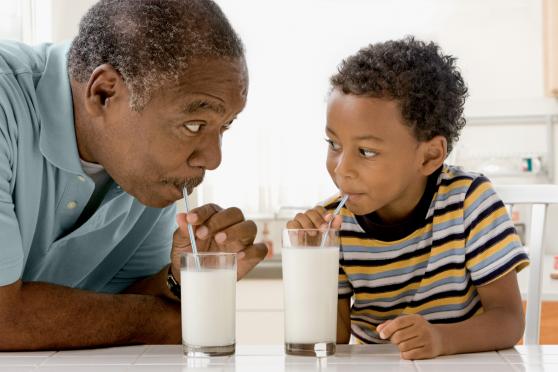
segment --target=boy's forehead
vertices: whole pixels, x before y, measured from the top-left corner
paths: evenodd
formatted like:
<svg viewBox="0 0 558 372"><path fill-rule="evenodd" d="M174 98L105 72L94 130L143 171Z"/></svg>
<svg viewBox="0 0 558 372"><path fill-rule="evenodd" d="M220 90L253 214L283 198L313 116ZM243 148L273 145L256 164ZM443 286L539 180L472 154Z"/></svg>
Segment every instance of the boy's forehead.
<svg viewBox="0 0 558 372"><path fill-rule="evenodd" d="M338 92L330 97L328 104L327 122L326 131L336 136L342 136L354 141L372 141L384 144L391 144L413 142L417 140L413 129L404 122L398 100L355 95Z"/></svg>

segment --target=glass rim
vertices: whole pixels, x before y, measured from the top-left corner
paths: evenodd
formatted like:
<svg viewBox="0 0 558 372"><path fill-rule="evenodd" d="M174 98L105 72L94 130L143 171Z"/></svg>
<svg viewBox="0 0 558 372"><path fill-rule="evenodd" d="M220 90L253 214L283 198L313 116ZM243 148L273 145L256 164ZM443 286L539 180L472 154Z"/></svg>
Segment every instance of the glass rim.
<svg viewBox="0 0 558 372"><path fill-rule="evenodd" d="M229 256L233 257L232 256L236 257L238 253L230 252L200 252L196 253L190 252L181 253L181 256L191 256L196 257L196 256L200 257L215 256L222 256L226 257Z"/></svg>
<svg viewBox="0 0 558 372"><path fill-rule="evenodd" d="M297 229L285 228L284 227L283 231L315 231L324 232L324 233L328 231L328 229L313 228L308 229L308 228ZM335 231L339 231L342 229L338 228L333 228L332 226L329 230L330 232Z"/></svg>

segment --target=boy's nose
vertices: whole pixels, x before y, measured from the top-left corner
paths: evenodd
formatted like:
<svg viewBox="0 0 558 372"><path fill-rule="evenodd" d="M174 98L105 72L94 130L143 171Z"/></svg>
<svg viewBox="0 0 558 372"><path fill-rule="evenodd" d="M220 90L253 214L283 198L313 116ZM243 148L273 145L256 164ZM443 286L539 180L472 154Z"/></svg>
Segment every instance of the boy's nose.
<svg viewBox="0 0 558 372"><path fill-rule="evenodd" d="M338 176L350 178L354 178L356 176L356 172L355 172L353 167L352 164L353 163L351 158L345 154L341 154L338 158L337 164L335 168L335 172Z"/></svg>

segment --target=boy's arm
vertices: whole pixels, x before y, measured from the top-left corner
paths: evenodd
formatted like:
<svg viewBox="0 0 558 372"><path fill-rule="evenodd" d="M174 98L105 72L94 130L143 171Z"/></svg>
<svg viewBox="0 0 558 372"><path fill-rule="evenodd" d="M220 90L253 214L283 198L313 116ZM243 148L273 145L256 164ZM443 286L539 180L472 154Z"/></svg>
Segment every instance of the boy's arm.
<svg viewBox="0 0 558 372"><path fill-rule="evenodd" d="M514 346L522 336L524 329L524 318L521 299L515 269L504 276L486 285L477 288L484 309L484 313L459 323L434 325L439 329L442 336L443 354L451 354L480 351L505 349Z"/></svg>
<svg viewBox="0 0 558 372"><path fill-rule="evenodd" d="M337 325L337 344L348 344L350 340L350 298L339 298L338 302Z"/></svg>
<svg viewBox="0 0 558 372"><path fill-rule="evenodd" d="M377 327L382 339L388 339L400 348L402 359L425 359L443 355L504 349L514 346L521 337L524 329L524 321L521 300L514 269L502 277L488 284L477 288L484 309L483 313L461 322L450 324L432 324L420 315L406 315L388 321Z"/></svg>

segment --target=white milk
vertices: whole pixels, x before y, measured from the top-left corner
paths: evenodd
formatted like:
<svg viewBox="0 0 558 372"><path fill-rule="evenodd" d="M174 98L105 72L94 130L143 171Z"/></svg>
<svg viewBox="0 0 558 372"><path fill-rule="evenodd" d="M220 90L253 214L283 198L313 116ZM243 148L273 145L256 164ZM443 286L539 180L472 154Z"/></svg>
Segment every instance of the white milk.
<svg viewBox="0 0 558 372"><path fill-rule="evenodd" d="M186 344L196 346L227 346L235 343L236 285L236 270L230 269L215 269L202 271L181 271L182 325L182 334L183 340Z"/></svg>
<svg viewBox="0 0 558 372"><path fill-rule="evenodd" d="M285 304L285 343L301 343L305 344L327 342L336 342L337 307L339 251L339 247L327 247L323 248L282 248L282 260Z"/></svg>

